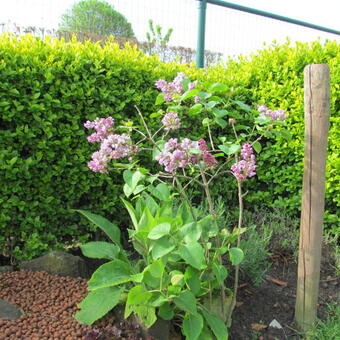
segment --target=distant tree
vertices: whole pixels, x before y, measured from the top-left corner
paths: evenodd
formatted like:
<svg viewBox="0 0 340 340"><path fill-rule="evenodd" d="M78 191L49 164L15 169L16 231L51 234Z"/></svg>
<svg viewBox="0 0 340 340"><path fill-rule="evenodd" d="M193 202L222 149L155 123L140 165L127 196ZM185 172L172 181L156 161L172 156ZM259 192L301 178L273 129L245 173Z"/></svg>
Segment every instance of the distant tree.
<svg viewBox="0 0 340 340"><path fill-rule="evenodd" d="M114 7L105 1L101 0L82 0L74 4L72 8L62 15L60 24L59 25L59 30L64 31L87 33L93 33L101 35L112 35L122 37L131 38L135 38L131 25L122 14L114 10Z"/></svg>
<svg viewBox="0 0 340 340"><path fill-rule="evenodd" d="M162 29L160 25L158 25L154 26L153 20L149 18L148 24L149 22L149 32L146 33L147 40L149 43L153 43L162 47L165 47L168 43L170 38L173 31L173 29L169 28L167 32L163 37L162 34Z"/></svg>

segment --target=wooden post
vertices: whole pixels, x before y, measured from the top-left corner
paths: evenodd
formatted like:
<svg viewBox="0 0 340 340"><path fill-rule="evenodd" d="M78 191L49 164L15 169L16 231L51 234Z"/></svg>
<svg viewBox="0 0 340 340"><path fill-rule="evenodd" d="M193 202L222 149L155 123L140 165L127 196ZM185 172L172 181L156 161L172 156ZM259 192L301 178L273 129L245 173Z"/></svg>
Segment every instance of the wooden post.
<svg viewBox="0 0 340 340"><path fill-rule="evenodd" d="M304 73L304 95L305 117L305 143L304 166L301 219L300 230L300 238L298 268L297 293L295 312L295 320L299 328L304 331L309 330L316 320L316 316L319 288L321 252L323 229L324 198L325 192L325 170L327 141L329 125L330 91L330 74L328 65L324 64L314 64L305 66Z"/></svg>

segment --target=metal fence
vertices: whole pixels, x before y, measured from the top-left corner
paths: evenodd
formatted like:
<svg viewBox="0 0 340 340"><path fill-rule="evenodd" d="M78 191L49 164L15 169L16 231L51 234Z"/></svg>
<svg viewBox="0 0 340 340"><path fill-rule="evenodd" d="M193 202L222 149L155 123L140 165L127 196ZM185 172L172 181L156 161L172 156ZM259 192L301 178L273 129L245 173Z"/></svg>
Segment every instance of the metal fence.
<svg viewBox="0 0 340 340"><path fill-rule="evenodd" d="M279 43L284 42L288 37L292 42L297 41L305 42L318 39L322 40L336 40L340 42L339 35L320 31L305 27L246 12L219 6L226 1L211 0L106 0L118 11L124 15L131 24L137 38L141 42L146 40L146 33L148 29L148 20L152 19L154 23L162 26L163 30L172 27L173 31L169 44L175 46L179 46L193 50L197 47L199 7L204 1L207 5L205 35L205 49L220 53L226 58L254 52L266 45L270 44L275 40ZM78 0L0 0L0 32L15 31L20 34L35 29L34 34L42 36L56 32L61 14L73 5ZM195 53L190 52L194 58Z"/></svg>

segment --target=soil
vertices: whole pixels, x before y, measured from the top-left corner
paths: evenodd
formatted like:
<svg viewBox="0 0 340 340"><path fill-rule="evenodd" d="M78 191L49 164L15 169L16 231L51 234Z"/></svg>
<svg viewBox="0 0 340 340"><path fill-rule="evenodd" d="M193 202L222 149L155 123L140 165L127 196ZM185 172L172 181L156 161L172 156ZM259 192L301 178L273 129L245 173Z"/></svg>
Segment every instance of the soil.
<svg viewBox="0 0 340 340"><path fill-rule="evenodd" d="M77 339L92 340L100 340L121 339L138 340L142 338L140 330L137 326L130 323L118 321L112 314L98 321L91 327L78 324L73 317L79 303L86 294L86 281L80 278L64 278L42 272L16 271L18 272L0 274L0 298L6 300L27 312L15 321L0 320L0 340L41 340L73 340ZM301 339L294 323L294 317L296 286L296 263L290 258L277 255L272 257L272 265L263 282L259 287L255 287L251 283L241 279L238 293L237 306L233 314L233 321L229 333L229 340L272 340ZM337 300L340 282L339 278L334 277L334 268L328 254L324 254L321 270L320 293L318 315L321 320L326 318L326 304ZM281 329L268 326L274 319L281 325ZM2 265L6 262L2 259Z"/></svg>

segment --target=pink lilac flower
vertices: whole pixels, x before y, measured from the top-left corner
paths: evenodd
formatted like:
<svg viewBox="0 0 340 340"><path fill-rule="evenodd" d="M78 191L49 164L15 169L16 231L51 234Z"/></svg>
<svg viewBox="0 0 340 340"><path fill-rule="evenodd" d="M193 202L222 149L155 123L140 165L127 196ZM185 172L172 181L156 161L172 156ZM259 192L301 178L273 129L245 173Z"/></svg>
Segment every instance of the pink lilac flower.
<svg viewBox="0 0 340 340"><path fill-rule="evenodd" d="M285 120L288 116L283 109L279 109L274 111L268 109L266 106L262 105L258 105L258 111L260 112L259 116L261 116L270 117L273 121L276 120L281 120L281 121Z"/></svg>
<svg viewBox="0 0 340 340"><path fill-rule="evenodd" d="M200 139L198 142L199 149L201 150L202 154L202 159L206 166L207 167L209 168L217 165L218 163L215 157L208 151L208 147L205 140L204 139Z"/></svg>
<svg viewBox="0 0 340 340"><path fill-rule="evenodd" d="M172 82L168 82L163 79L160 79L155 82L156 87L161 90L164 95L164 100L167 102L173 101L174 95L178 94L182 94L184 91L183 87L182 82L186 77L184 73L181 72L177 74L177 75Z"/></svg>
<svg viewBox="0 0 340 340"><path fill-rule="evenodd" d="M162 124L164 125L165 130L172 130L179 129L180 127L180 119L176 113L172 111L171 111L165 115L162 120Z"/></svg>
<svg viewBox="0 0 340 340"><path fill-rule="evenodd" d="M231 170L233 174L237 179L240 182L244 181L247 177L252 177L256 175L256 166L255 155L253 154L253 150L250 144L248 143L247 143L242 146L241 153L241 155L243 159L232 165Z"/></svg>
<svg viewBox="0 0 340 340"><path fill-rule="evenodd" d="M156 158L160 165L164 166L166 171L171 173L176 171L179 168L184 168L190 165L196 165L199 161L203 161L208 168L217 165L217 161L213 156L208 150L208 147L204 139L198 141L193 141L188 138L184 138L179 144L177 138L171 138L165 145L165 151L161 152ZM191 153L191 149L199 149L202 153L196 154Z"/></svg>
<svg viewBox="0 0 340 340"><path fill-rule="evenodd" d="M191 90L195 88L197 84L197 81L193 81L195 82L190 82L188 85L188 89Z"/></svg>
<svg viewBox="0 0 340 340"><path fill-rule="evenodd" d="M85 128L93 128L97 132L88 137L89 142L101 142L100 149L92 154L92 160L88 163L88 167L95 172L107 173L107 169L108 163L112 160L120 158L128 157L130 161L133 154L135 154L138 150L137 146L131 144L130 136L123 134L113 134L113 129L114 121L111 117L108 118L97 118L92 122L88 121L84 124Z"/></svg>
<svg viewBox="0 0 340 340"><path fill-rule="evenodd" d="M198 96L194 96L194 102L196 103L200 101L202 99Z"/></svg>
<svg viewBox="0 0 340 340"><path fill-rule="evenodd" d="M94 129L97 131L91 135L87 138L90 143L99 142L103 141L113 130L114 123L114 119L111 117L107 117L109 118L97 118L93 121L87 121L84 125L85 128L90 129Z"/></svg>

